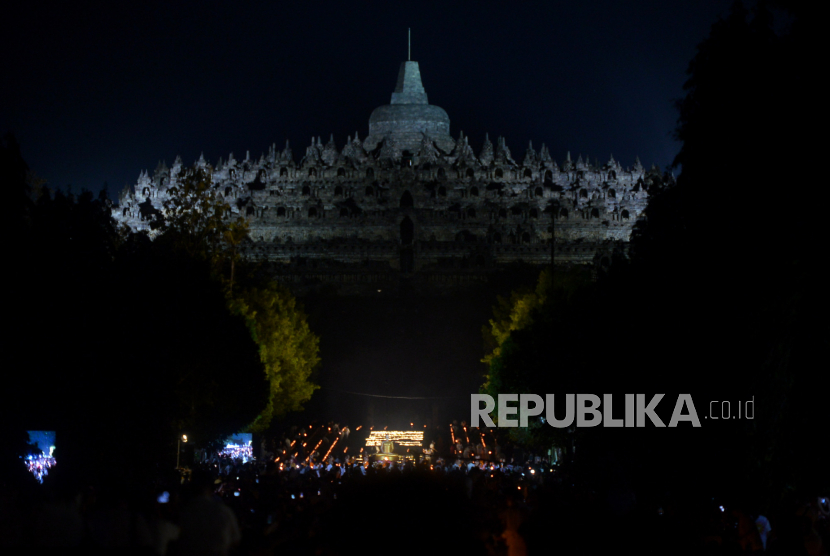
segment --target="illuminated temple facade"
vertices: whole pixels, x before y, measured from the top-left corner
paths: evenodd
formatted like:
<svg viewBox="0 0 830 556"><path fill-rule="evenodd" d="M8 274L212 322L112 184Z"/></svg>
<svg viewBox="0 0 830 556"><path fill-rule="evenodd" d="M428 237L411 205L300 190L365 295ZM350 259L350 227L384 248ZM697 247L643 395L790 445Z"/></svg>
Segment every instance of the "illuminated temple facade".
<svg viewBox="0 0 830 556"><path fill-rule="evenodd" d="M168 193L193 167L207 171L216 194L249 219L252 240L245 248L246 257L264 262L267 271L299 292L330 283L343 293L378 290L405 280L414 286L445 291L483 280L512 265L603 264L611 252L625 246L648 201L648 191L666 178L655 168L647 172L638 160L628 169L612 158L602 166L566 156L562 164L556 163L543 143L537 151L530 142L521 156L514 157L502 137L492 143L488 136L477 154L463 134L452 139L448 114L428 101L417 62L403 62L390 103L372 111L367 138L361 140L357 133L338 146L333 136L325 143L314 137L298 162L288 144L281 150L274 146L258 159L229 157L211 166L202 156L190 169L178 157L170 169L162 163L153 173L143 172L134 188L123 191L113 216L134 230L149 230L152 208L160 210Z"/></svg>

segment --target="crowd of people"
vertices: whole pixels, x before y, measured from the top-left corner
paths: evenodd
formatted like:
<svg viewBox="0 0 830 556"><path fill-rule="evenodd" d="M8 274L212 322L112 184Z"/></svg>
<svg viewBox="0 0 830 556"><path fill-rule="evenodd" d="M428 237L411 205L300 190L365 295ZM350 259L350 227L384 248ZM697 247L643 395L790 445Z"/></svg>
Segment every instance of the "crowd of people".
<svg viewBox="0 0 830 556"><path fill-rule="evenodd" d="M49 455L42 453L37 455L33 454L28 455L24 460L27 470L32 473L39 483L43 484L43 478L49 474L49 470L56 464L55 458Z"/></svg>
<svg viewBox="0 0 830 556"><path fill-rule="evenodd" d="M375 549L403 554L445 553L461 549L485 554L510 556L555 551L565 554L606 554L633 549L652 554L742 554L753 550L773 554L822 556L827 554L830 507L825 500L801 500L763 515L735 500L713 502L710 508L697 507L676 497L658 501L641 499L626 491L601 491L583 483L566 462L556 463L536 454L523 454L491 432L457 424L426 435L425 446L416 450L398 448L401 457L388 461L363 445L364 435L333 423L296 428L266 443L255 460L244 450L220 450L143 485L120 482L102 487L73 488L60 482L59 467L36 489L44 493L38 501L2 499L0 540L31 548L81 547L88 553L193 554L275 554L289 551L328 555L353 554Z"/></svg>
<svg viewBox="0 0 830 556"><path fill-rule="evenodd" d="M249 442L245 444L238 444L232 443L226 444L220 453L224 456L234 459L240 459L244 462L246 462L253 459L253 452L251 443Z"/></svg>

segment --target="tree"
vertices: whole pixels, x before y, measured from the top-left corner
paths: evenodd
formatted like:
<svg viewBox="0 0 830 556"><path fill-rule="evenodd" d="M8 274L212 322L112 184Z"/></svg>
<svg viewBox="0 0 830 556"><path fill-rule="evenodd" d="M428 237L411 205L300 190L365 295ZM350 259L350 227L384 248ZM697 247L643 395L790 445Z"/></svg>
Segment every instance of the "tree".
<svg viewBox="0 0 830 556"><path fill-rule="evenodd" d="M251 423L268 402L268 388L258 350L243 319L229 312L224 287L212 277L209 264L150 241L146 234L121 235L112 218L108 201L83 190L79 195L44 189L38 200L25 207L26 218L19 231L19 247L9 259L12 295L26 302L10 303L7 317L14 327L7 335L8 356L16 368L3 379L3 424L16 430L57 430L57 455L62 471L79 479L106 482L108 473L118 474L119 481L153 473L158 464L167 469L174 464L176 439L183 429L197 443L228 435ZM108 462L114 454L123 454L117 465L90 465L90 461ZM13 185L21 192L26 185L19 180Z"/></svg>
<svg viewBox="0 0 830 556"><path fill-rule="evenodd" d="M823 156L823 145L813 139L812 124L824 101L815 68L821 64L816 39L820 18L807 3L780 3L792 21L781 26L767 4L759 1L750 11L737 1L726 17L716 23L689 65L684 97L676 104L679 112L676 136L682 145L673 165L681 170L676 185L656 194L649 202L644 223L637 228L632 243L632 264L624 287L644 308L637 325L650 342L648 367L676 355L675 374L687 377L687 385L718 399L756 399L758 418L713 431L705 448L721 456L708 464L721 477L780 493L788 486L820 483L812 467L801 462L821 460L815 437L821 417L821 393L828 388L826 375L818 374L808 360L821 358L829 334L826 325L817 325L829 306L821 283L817 239L823 237L822 220L812 215L812 207L826 207L826 189L816 184L813 164Z"/></svg>
<svg viewBox="0 0 830 556"><path fill-rule="evenodd" d="M267 429L273 417L282 417L288 412L301 410L303 402L308 401L318 386L311 381L312 373L319 362L318 352L319 340L310 330L306 316L292 295L276 283L272 282L260 287L252 287L239 291L230 301L231 311L245 318L252 337L259 347L259 353L270 387L267 405L251 425L250 429L257 432Z"/></svg>
<svg viewBox="0 0 830 556"><path fill-rule="evenodd" d="M496 399L499 393L527 394L534 393L542 395L568 388L570 370L557 358L561 351L556 340L563 336L557 328L558 316L576 293L590 285L590 273L584 269L576 268L568 270L546 269L540 273L535 288L521 287L513 291L508 299L498 296L493 319L482 330L488 352L482 360L487 366L486 379L480 390ZM546 449L555 444L563 445L569 442L566 432L543 424L537 419L530 419L528 428L510 428L510 436L513 441L532 449Z"/></svg>
<svg viewBox="0 0 830 556"><path fill-rule="evenodd" d="M226 283L229 291L233 290L236 267L241 258L239 248L248 235L248 220L240 215L234 216L232 208L211 185L211 175L197 168L185 171L184 177L174 186L170 188L162 205L163 209L156 214L151 226L158 231L157 241L163 244L168 243L191 257L209 261L217 278Z"/></svg>
<svg viewBox="0 0 830 556"><path fill-rule="evenodd" d="M261 431L266 429L274 417L281 417L292 411L298 411L318 387L312 381L312 373L319 362L318 351L319 339L310 330L305 313L288 290L273 281L263 280L254 267L243 260L239 249L249 239L247 218L234 215L232 208L212 189L209 175L199 169L187 170L179 185L171 188L154 223L159 234L155 241L208 263L214 276L224 285L228 307L232 314L243 318L258 349L269 385L269 395L265 407L250 425L251 430Z"/></svg>
<svg viewBox="0 0 830 556"><path fill-rule="evenodd" d="M493 307L494 318L489 321L489 325L482 328L486 348L491 352L486 354L482 362L488 364L500 355L502 345L509 337L512 332L526 328L532 325L535 314L546 302L551 285L551 273L548 269L540 274L536 288L521 287L511 292L509 299L497 296L497 304Z"/></svg>

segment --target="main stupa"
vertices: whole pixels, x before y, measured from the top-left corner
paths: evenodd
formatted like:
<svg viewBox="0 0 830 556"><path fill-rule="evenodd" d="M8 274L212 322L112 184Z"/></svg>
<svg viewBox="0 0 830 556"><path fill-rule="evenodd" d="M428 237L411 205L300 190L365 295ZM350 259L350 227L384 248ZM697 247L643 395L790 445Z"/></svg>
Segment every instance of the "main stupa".
<svg viewBox="0 0 830 556"><path fill-rule="evenodd" d="M434 142L437 147L446 153L450 153L455 146L455 141L449 136L449 117L442 108L428 103L428 98L422 83L418 62L408 61L401 64L396 87L391 96L390 104L378 107L372 112L369 122L369 134L362 145L366 151L372 151L384 140L391 140L399 150L417 153L425 136Z"/></svg>

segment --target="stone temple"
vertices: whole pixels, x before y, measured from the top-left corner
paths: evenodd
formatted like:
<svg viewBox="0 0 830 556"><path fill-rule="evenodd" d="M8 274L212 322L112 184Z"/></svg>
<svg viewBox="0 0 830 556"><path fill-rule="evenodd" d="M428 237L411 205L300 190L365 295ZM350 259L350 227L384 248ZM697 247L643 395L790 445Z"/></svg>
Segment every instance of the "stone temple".
<svg viewBox="0 0 830 556"><path fill-rule="evenodd" d="M667 178L655 168L647 172L638 160L628 169L612 158L603 165L567 155L561 165L555 162L544 144L536 151L531 142L518 162L501 137L493 144L486 135L481 150L476 154L463 134L451 138L449 117L443 109L428 102L417 61L402 62L390 103L376 108L370 116L368 136L362 141L357 133L338 146L333 136L325 143L314 137L297 163L288 142L282 151L274 145L258 159L235 160L233 154L213 166L202 157L192 167L207 171L216 194L249 219L252 240L245 248L246 257L262 262L264 269L299 294L326 285L344 293L366 293L396 288L405 283L424 292L446 292L478 282L516 266L606 264L611 252L625 249L633 227L646 206L651 188L660 186ZM151 174L144 170L133 189L126 188L113 212L116 219L133 229L151 232L150 214L160 209L170 190L191 171L178 157L170 169L163 163Z"/></svg>

